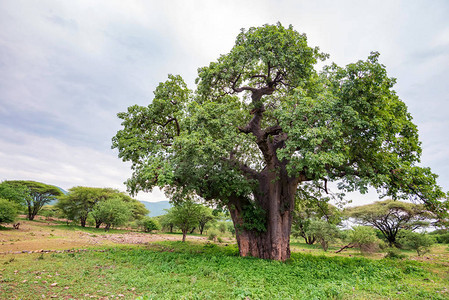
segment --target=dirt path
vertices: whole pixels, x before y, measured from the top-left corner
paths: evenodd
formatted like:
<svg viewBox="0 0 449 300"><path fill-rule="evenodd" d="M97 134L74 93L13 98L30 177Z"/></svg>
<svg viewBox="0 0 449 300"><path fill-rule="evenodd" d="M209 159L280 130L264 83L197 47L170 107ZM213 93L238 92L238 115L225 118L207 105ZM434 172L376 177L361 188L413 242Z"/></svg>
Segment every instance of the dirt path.
<svg viewBox="0 0 449 300"><path fill-rule="evenodd" d="M21 221L20 228L17 230L10 228L0 231L0 253L16 253L24 251L53 250L80 249L96 245L133 244L144 244L159 241L174 241L181 240L181 235L159 234L152 234L137 232L129 232L108 234L106 233L90 233L76 230L72 231L60 229L56 227L51 223L42 223L26 221ZM188 236L186 240L199 240L206 241L206 237L194 236Z"/></svg>

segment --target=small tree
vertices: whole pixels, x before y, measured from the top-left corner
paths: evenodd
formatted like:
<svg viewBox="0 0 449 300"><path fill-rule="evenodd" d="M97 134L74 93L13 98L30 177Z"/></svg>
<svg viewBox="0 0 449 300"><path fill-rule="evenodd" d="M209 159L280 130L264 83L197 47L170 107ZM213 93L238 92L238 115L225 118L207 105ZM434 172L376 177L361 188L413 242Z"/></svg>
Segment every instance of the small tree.
<svg viewBox="0 0 449 300"><path fill-rule="evenodd" d="M173 215L171 209L165 209L166 212L167 213L158 217L161 227L165 230L169 230L170 233L172 233L175 226Z"/></svg>
<svg viewBox="0 0 449 300"><path fill-rule="evenodd" d="M320 219L311 219L306 232L307 236L313 236L320 244L323 250L327 251L329 243L333 241L340 236L339 230L336 225L332 224Z"/></svg>
<svg viewBox="0 0 449 300"><path fill-rule="evenodd" d="M213 211L211 208L201 205L199 210L198 227L199 230L201 235L202 235L206 225L207 224L215 220L217 218L213 215Z"/></svg>
<svg viewBox="0 0 449 300"><path fill-rule="evenodd" d="M427 234L423 233L419 233L407 230L403 230L398 237L398 242L403 248L410 249L417 251L418 256L421 256L426 253L430 251L430 247L434 244L434 239Z"/></svg>
<svg viewBox="0 0 449 300"><path fill-rule="evenodd" d="M201 205L195 203L191 201L185 201L187 202L178 203L173 206L170 210L172 214L173 220L174 225L181 229L183 235L182 242L185 242L187 232L188 232L194 227L198 224L201 209Z"/></svg>
<svg viewBox="0 0 449 300"><path fill-rule="evenodd" d="M33 220L43 206L48 203L56 199L63 194L61 190L57 187L50 185L38 182L32 181L5 181L15 187L20 186L24 187L28 189L29 197L25 197L25 202L28 210L27 217L29 220Z"/></svg>
<svg viewBox="0 0 449 300"><path fill-rule="evenodd" d="M432 214L422 205L392 200L387 200L383 201L378 201L372 204L365 205L351 208L346 211L346 214L350 217L355 218L361 225L368 225L378 229L388 242L390 246L397 245L396 238L400 230L414 230L421 227L427 226L430 223L425 221L432 217Z"/></svg>
<svg viewBox="0 0 449 300"><path fill-rule="evenodd" d="M329 224L328 228L334 227L341 223L341 211L336 207L327 202L331 200L329 196L323 196L319 190L311 184L308 184L297 190L295 205L295 209L292 213L292 234L297 237L302 237L307 244L311 245L317 240L317 236L313 234L316 230L309 230L312 220L321 220Z"/></svg>
<svg viewBox="0 0 449 300"><path fill-rule="evenodd" d="M18 213L18 205L15 203L6 199L0 198L0 224L5 223L13 223Z"/></svg>
<svg viewBox="0 0 449 300"><path fill-rule="evenodd" d="M119 198L112 198L99 202L95 205L91 213L95 220L101 220L101 222L106 224L105 230L109 230L113 226L119 226L124 224L130 219L132 215L132 211L128 204Z"/></svg>

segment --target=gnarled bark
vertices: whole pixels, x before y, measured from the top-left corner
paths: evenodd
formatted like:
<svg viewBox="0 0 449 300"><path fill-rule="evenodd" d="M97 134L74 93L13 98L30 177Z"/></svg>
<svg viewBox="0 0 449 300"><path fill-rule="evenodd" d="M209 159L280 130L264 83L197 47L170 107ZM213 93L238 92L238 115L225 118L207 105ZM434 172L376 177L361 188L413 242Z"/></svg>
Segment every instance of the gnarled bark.
<svg viewBox="0 0 449 300"><path fill-rule="evenodd" d="M254 199L231 199L227 205L234 223L239 250L241 256L249 256L284 261L290 257L290 240L292 216L291 212L294 208L294 197L298 181L287 176L287 173L285 169L276 172L273 170L264 170L261 174L258 188L254 193ZM261 230L260 226L252 226L251 222L244 213L248 211L248 205L262 209L264 224L256 224L265 226L265 230Z"/></svg>

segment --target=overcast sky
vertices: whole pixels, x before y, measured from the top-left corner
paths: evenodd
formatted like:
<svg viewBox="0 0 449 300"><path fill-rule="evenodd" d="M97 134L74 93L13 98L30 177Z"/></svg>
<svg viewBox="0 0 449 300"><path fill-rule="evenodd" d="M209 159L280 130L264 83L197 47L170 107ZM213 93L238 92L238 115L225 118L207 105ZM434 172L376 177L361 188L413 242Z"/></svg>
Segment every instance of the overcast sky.
<svg viewBox="0 0 449 300"><path fill-rule="evenodd" d="M331 54L328 63L335 62L342 66L367 57L372 50L381 52L380 61L387 66L389 75L398 79L395 89L400 97L407 105L418 127L423 150L422 163L440 176L438 182L446 192L449 188L449 1L443 1L247 1L159 1L44 1L1 0L0 8L0 180L27 179L56 185L66 189L76 186L112 187L125 190L123 183L130 175L130 165L118 159L116 150L111 150L111 139L120 128L120 121L115 115L133 104L148 105L152 99L152 92L159 82L166 80L168 74L180 74L193 90L198 68L207 65L229 51L240 29L279 22L286 26L292 24L296 30L307 34L310 45L320 47L322 51ZM150 194L139 194L138 199L152 201L164 200L163 194L157 191ZM351 195L357 204L376 200L376 194L365 196Z"/></svg>

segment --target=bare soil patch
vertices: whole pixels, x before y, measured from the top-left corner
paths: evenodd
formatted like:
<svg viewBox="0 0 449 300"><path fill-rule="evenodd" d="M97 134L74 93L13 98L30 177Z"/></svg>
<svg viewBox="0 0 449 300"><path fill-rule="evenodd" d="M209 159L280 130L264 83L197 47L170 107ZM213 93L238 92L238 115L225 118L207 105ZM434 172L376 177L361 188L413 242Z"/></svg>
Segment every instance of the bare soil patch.
<svg viewBox="0 0 449 300"><path fill-rule="evenodd" d="M145 244L160 241L177 241L182 239L182 235L164 234L156 234L128 231L122 233L98 234L80 231L76 230L72 231L60 229L54 226L57 224L50 222L45 223L29 221L20 221L21 224L19 229L12 229L12 225L8 226L6 230L0 230L0 253L8 253L22 251L51 250L63 250L96 246L120 244ZM188 236L186 240L206 241L206 236Z"/></svg>

